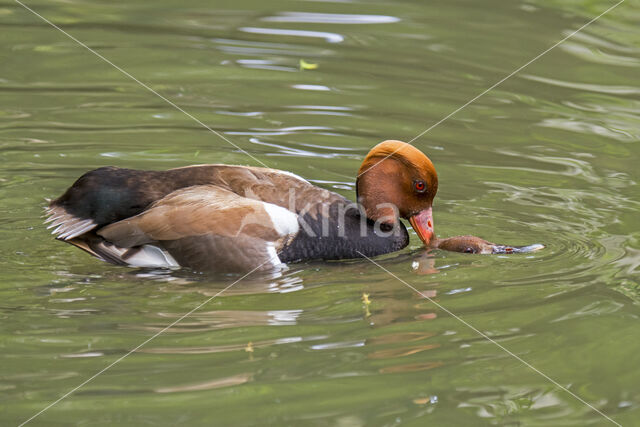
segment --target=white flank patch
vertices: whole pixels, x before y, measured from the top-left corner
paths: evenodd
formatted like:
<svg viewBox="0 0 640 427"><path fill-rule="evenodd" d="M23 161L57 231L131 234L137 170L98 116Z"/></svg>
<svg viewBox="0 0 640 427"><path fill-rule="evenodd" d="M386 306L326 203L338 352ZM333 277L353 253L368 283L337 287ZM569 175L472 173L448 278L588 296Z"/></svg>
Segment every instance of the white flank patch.
<svg viewBox="0 0 640 427"><path fill-rule="evenodd" d="M140 251L125 260L130 267L166 267L171 268L180 267L177 261L167 252L156 246L150 245L143 245Z"/></svg>
<svg viewBox="0 0 640 427"><path fill-rule="evenodd" d="M281 236L285 236L295 234L299 231L298 215L284 208L274 204L263 202L263 207L269 216L274 228Z"/></svg>

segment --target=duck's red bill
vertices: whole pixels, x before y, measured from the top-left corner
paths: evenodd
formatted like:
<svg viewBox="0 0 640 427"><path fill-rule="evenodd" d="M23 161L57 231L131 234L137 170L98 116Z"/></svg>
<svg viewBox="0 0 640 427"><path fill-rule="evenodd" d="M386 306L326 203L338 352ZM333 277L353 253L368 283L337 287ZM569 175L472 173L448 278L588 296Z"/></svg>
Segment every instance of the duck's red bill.
<svg viewBox="0 0 640 427"><path fill-rule="evenodd" d="M409 220L413 228L423 242L425 246L429 246L432 239L434 235L433 218L432 213L432 208L430 207L409 218Z"/></svg>

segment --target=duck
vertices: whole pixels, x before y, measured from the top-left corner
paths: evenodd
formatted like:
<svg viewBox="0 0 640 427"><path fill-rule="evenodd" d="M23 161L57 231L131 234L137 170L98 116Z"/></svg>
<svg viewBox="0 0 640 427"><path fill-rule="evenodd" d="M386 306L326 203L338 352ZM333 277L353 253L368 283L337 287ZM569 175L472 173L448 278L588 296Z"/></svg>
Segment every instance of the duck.
<svg viewBox="0 0 640 427"><path fill-rule="evenodd" d="M56 239L72 245L103 261L122 266L152 268L187 268L202 272L230 273L287 268L287 264L310 260L334 260L373 257L401 250L409 244L409 234L402 220L407 220L425 247L472 253L507 253L523 251L527 248L497 245L473 236L462 236L446 239L435 238L432 206L438 187L438 177L433 163L422 151L403 141L387 140L375 145L365 157L357 173L355 203L341 195L318 186L291 172L261 167L218 164L194 165L161 171L128 169L111 166L98 168L82 175L59 197L50 202L45 209L46 223Z"/></svg>

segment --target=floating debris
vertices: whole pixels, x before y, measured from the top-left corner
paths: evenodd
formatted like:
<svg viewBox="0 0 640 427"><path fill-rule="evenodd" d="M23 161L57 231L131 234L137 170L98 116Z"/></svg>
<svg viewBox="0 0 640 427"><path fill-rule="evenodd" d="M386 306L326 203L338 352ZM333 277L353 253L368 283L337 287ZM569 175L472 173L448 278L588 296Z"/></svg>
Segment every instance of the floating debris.
<svg viewBox="0 0 640 427"><path fill-rule="evenodd" d="M313 70L318 68L318 64L314 63L309 63L302 59L300 59L299 63L299 67L301 71L308 70Z"/></svg>

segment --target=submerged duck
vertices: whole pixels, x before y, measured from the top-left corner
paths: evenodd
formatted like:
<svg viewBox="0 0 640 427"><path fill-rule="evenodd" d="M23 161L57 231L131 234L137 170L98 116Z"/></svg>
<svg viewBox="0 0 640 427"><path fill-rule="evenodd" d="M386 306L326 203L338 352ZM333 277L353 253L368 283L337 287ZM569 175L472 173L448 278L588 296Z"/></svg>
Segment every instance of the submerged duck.
<svg viewBox="0 0 640 427"><path fill-rule="evenodd" d="M373 148L365 158L359 170L356 182L357 204L338 194L316 186L293 173L267 168L216 164L191 166L163 171L147 171L109 167L104 167L85 173L61 196L51 202L46 210L49 225L57 239L71 244L104 261L135 267L188 267L198 271L235 272L277 268L291 262L315 259L332 260L375 256L399 250L409 245L409 234L400 219L407 219L425 246L462 252L485 253L508 253L532 249L496 245L473 236L462 236L440 240L434 237L432 205L438 186L438 178L432 162L419 149L400 141L384 141Z"/></svg>

